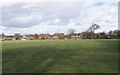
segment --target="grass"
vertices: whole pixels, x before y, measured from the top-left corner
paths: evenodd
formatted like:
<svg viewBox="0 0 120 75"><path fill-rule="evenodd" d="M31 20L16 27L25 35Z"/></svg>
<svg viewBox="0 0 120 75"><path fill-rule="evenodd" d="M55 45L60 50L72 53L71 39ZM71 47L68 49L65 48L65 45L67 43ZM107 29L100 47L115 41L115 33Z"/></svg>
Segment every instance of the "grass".
<svg viewBox="0 0 120 75"><path fill-rule="evenodd" d="M4 41L2 42L3 52L3 73L117 73L118 71L118 40L46 40L42 41L40 40L36 40L34 41Z"/></svg>

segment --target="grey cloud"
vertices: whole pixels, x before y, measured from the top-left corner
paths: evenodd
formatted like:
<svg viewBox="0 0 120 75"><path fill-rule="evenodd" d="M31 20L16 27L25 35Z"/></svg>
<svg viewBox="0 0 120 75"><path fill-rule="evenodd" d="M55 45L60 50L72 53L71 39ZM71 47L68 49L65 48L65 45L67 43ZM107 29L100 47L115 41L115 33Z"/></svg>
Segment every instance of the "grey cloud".
<svg viewBox="0 0 120 75"><path fill-rule="evenodd" d="M79 4L77 3L72 3L74 4L70 3L63 4L61 3L38 3L32 6L32 7L25 8L23 7L27 4L23 4L22 3L18 4L12 5L8 7L3 7L2 12L3 12L2 16L3 15L2 21L3 19L3 25L6 27L17 27L15 28L19 27L21 28L28 27L38 24L42 22L46 22L49 21L49 25L64 25L68 24L69 19L75 18L75 17L79 16L82 10L79 8L81 8ZM22 16L22 17L24 16L28 16L30 15L42 15L42 19L36 18L32 18L34 19L30 20L30 22L23 23L21 22L15 22L14 20L17 16L18 18ZM61 22L57 24L54 24L53 22L55 18L57 18L61 20Z"/></svg>
<svg viewBox="0 0 120 75"><path fill-rule="evenodd" d="M50 32L57 31L58 31L65 28L65 31L66 29L71 27L76 29L77 31L82 30L84 30L91 25L91 23L97 22L99 25L99 22L101 26L105 24L109 25L113 22L112 25L116 23L113 21L106 18L103 15L113 16L113 20L114 18L114 14L117 15L115 10L112 10L110 13L111 7L114 8L114 5L116 9L115 3L98 3L91 5L93 4L84 5L84 3L51 3L47 2L49 3L19 3L14 5L8 6L2 8L2 12L3 18L2 16L3 26L6 27L7 31L8 32L23 31L23 33L25 33L27 29L28 32L39 32L39 33L43 31L44 32L48 31L46 32L52 31ZM60 22L54 23L56 18L60 20ZM62 27L64 28L59 28ZM53 30L54 29L56 30Z"/></svg>

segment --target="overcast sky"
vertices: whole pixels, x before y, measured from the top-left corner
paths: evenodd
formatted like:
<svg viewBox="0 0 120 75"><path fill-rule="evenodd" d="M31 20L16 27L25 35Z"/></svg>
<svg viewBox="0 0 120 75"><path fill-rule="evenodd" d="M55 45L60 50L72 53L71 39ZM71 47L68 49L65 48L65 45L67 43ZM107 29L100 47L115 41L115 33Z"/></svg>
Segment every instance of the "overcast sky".
<svg viewBox="0 0 120 75"><path fill-rule="evenodd" d="M81 1L83 0L78 0L67 2L69 1L63 2L65 1L59 2L60 0L57 2L52 0L51 2L40 2L37 0L37 2L30 0L32 2L12 2L4 3L6 2L1 3L3 4L2 7L0 5L0 10L3 12L0 12L0 16L2 16L0 19L0 24L1 24L0 28L0 32L4 32L6 34L10 34L19 33L23 34L36 33L48 33L63 32L65 33L69 30L67 29L73 28L77 31L75 32L80 32L84 31L89 28L89 26L93 24L94 23L96 23L100 25L101 29L100 29L95 32L99 32L103 31L108 32L106 31L118 29L118 0L105 0L107 1L101 0L96 0L98 1L92 0L87 0Z"/></svg>

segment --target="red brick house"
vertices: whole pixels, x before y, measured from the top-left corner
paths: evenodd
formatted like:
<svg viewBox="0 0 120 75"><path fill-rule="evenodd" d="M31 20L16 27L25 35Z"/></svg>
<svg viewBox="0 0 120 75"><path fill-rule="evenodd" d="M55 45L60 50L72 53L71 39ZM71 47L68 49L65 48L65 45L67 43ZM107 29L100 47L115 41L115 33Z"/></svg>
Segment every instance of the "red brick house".
<svg viewBox="0 0 120 75"><path fill-rule="evenodd" d="M49 34L40 34L38 35L39 39L51 39L51 35Z"/></svg>
<svg viewBox="0 0 120 75"><path fill-rule="evenodd" d="M33 40L34 38L34 34L29 34L27 35L23 35L22 39L24 39Z"/></svg>

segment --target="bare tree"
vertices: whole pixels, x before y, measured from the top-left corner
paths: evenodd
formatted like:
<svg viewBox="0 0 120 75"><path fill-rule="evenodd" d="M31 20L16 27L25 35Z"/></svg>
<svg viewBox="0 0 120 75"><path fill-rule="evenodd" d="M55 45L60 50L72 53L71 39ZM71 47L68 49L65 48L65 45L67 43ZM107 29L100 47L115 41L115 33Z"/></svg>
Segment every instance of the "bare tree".
<svg viewBox="0 0 120 75"><path fill-rule="evenodd" d="M87 31L90 32L91 32L92 40L94 38L94 34L95 30L100 29L100 26L98 24L95 24L91 25Z"/></svg>
<svg viewBox="0 0 120 75"><path fill-rule="evenodd" d="M71 39L72 35L74 35L75 29L72 28L68 30L68 34L70 37Z"/></svg>
<svg viewBox="0 0 120 75"><path fill-rule="evenodd" d="M72 28L68 30L68 34L74 34L75 30L75 29Z"/></svg>
<svg viewBox="0 0 120 75"><path fill-rule="evenodd" d="M114 31L109 31L108 33L110 38L112 38L113 32Z"/></svg>

